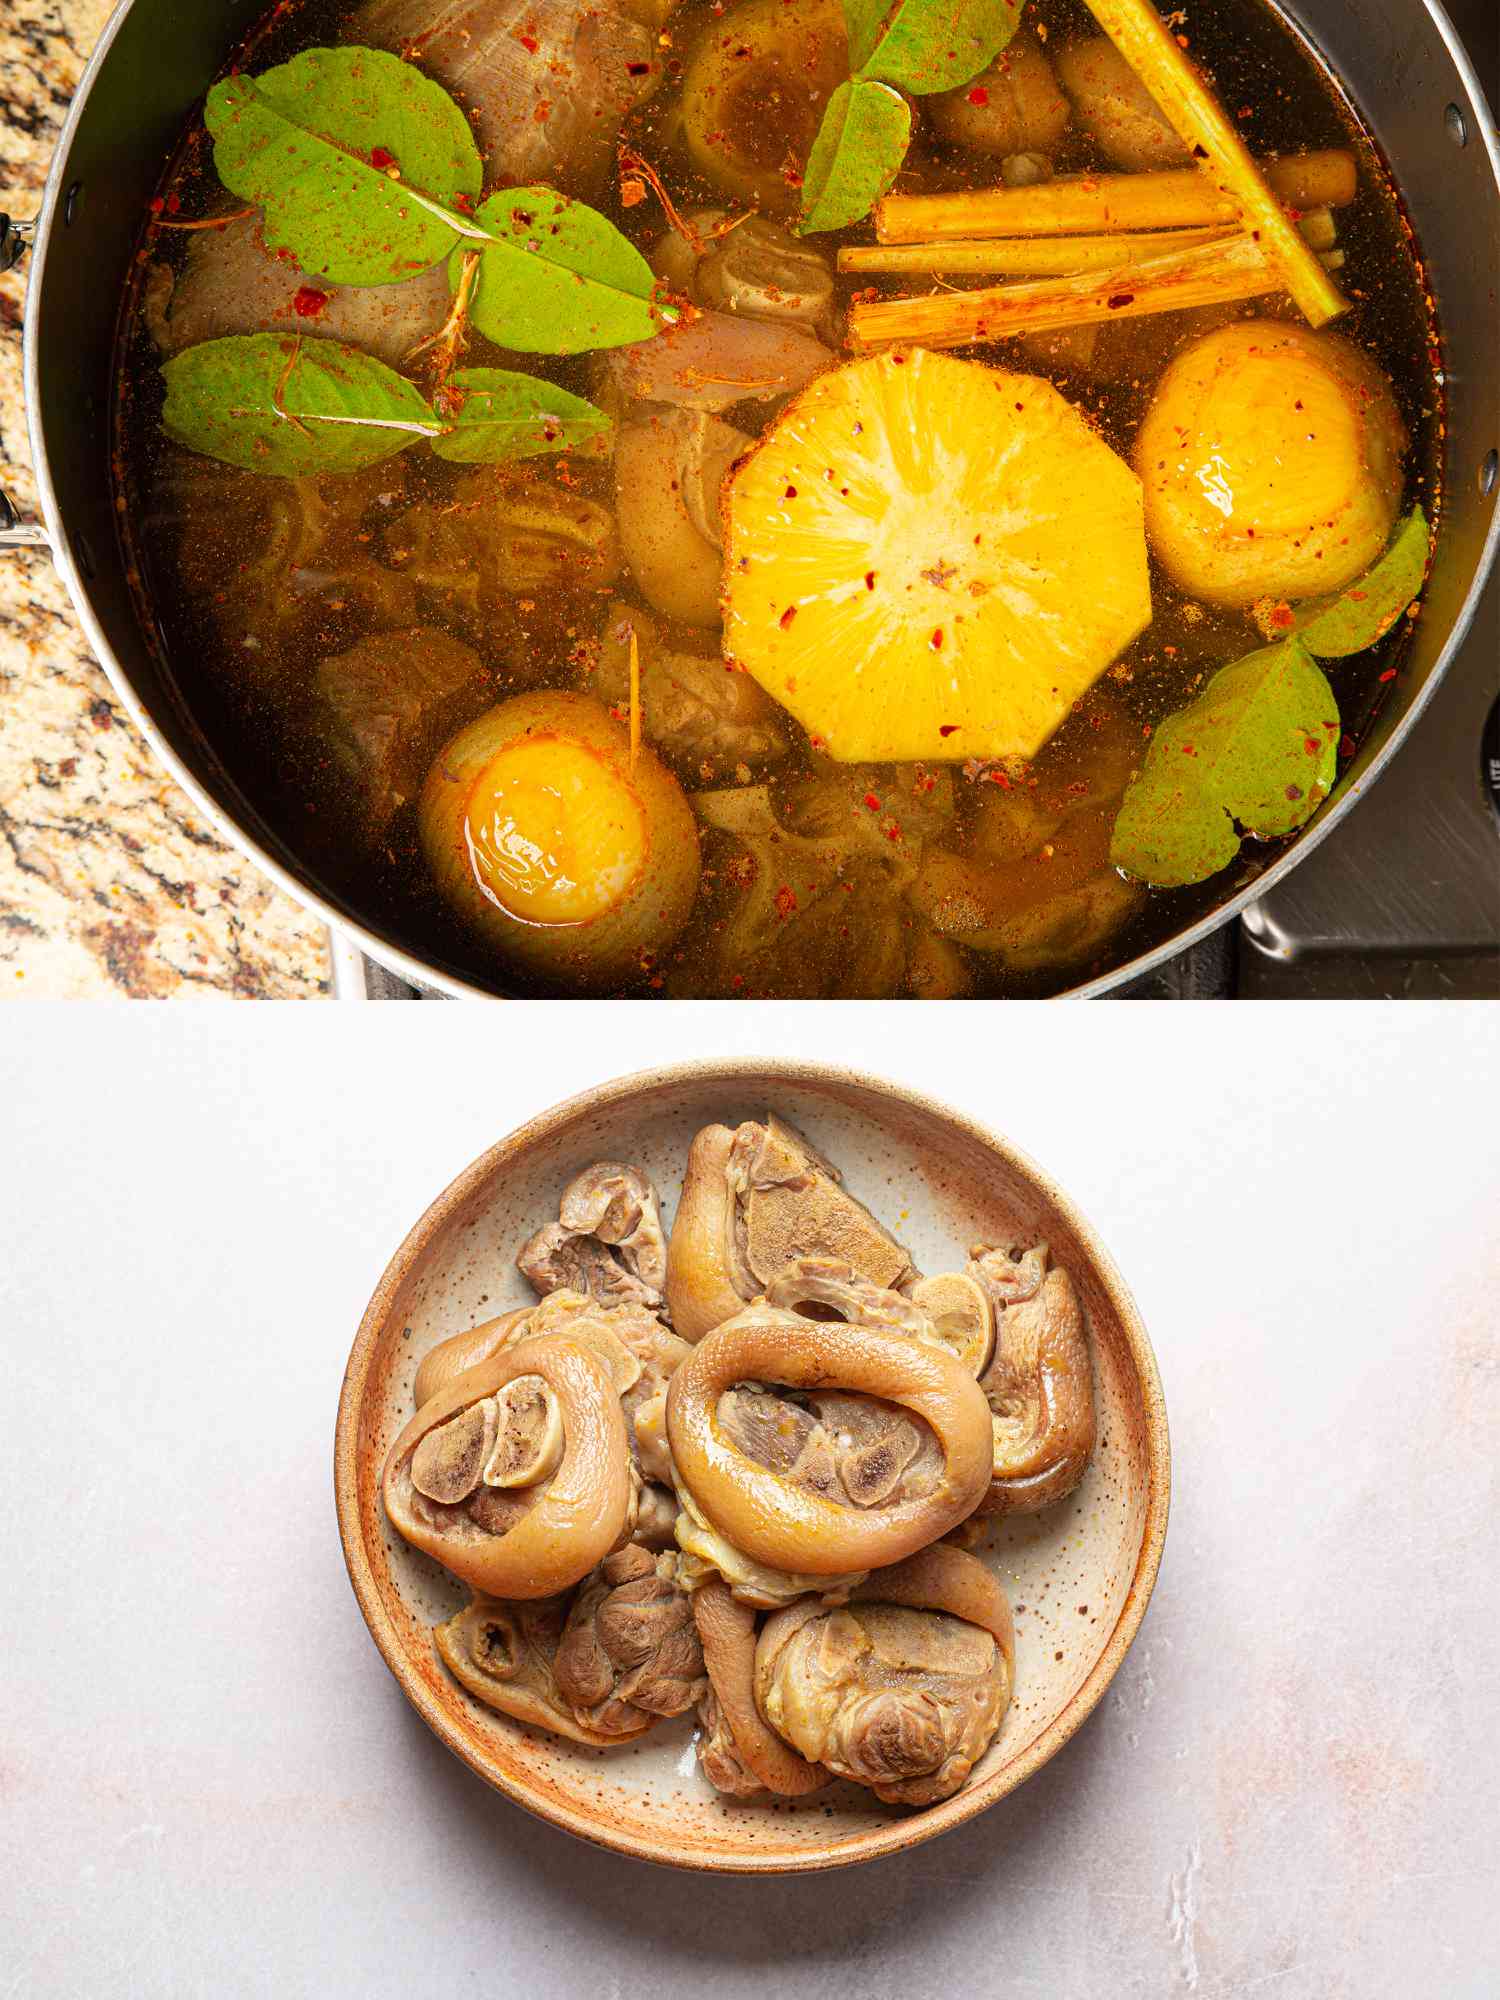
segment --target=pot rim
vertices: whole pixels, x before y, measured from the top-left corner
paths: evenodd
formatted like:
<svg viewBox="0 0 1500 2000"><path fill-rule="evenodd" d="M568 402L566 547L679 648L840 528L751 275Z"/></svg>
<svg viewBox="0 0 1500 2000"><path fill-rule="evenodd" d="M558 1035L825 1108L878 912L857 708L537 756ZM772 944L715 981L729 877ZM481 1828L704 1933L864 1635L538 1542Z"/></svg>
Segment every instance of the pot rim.
<svg viewBox="0 0 1500 2000"><path fill-rule="evenodd" d="M433 1733L476 1774L520 1807L593 1844L629 1856L696 1872L762 1875L819 1872L890 1855L959 1826L1012 1792L1063 1747L1098 1705L1138 1633L1158 1575L1168 1521L1171 1473L1167 1412L1155 1356L1142 1317L1111 1255L1084 1214L1048 1173L1003 1135L935 1098L865 1071L819 1062L739 1057L699 1060L642 1070L590 1087L531 1117L490 1147L452 1180L411 1227L383 1271L360 1321L340 1389L334 1448L335 1509L348 1575L369 1632L401 1690ZM1076 1236L1117 1317L1142 1396L1147 1487L1140 1552L1113 1630L1089 1674L1058 1715L1023 1753L976 1787L870 1832L850 1835L795 1858L739 1852L717 1860L675 1849L670 1838L625 1837L492 1766L465 1741L421 1680L411 1672L401 1634L385 1609L365 1547L360 1513L358 1432L377 1339L395 1297L437 1231L468 1198L518 1156L580 1118L640 1094L712 1081L730 1090L769 1080L776 1085L850 1086L935 1118L987 1149L1059 1211Z"/></svg>
<svg viewBox="0 0 1500 2000"><path fill-rule="evenodd" d="M342 910L273 855L220 804L165 740L96 618L55 491L41 422L39 325L42 280L55 233L72 143L92 89L136 0L119 0L83 72L52 157L36 222L23 324L23 390L36 487L54 561L97 660L152 752L215 830L296 903L322 920L335 938L349 939L372 960L416 987L453 998L506 998L464 976L425 961ZM1500 510L1494 506L1471 582L1432 668L1399 723L1358 779L1327 805L1285 851L1245 886L1189 926L1127 962L1051 997L1074 1000L1098 998L1149 973L1204 940L1280 882L1327 837L1385 771L1422 716L1470 631L1482 593L1500 551ZM1420 0L1443 42L1485 150L1497 190L1500 194L1500 137L1475 70L1441 0ZM1282 0L1266 0L1280 13Z"/></svg>

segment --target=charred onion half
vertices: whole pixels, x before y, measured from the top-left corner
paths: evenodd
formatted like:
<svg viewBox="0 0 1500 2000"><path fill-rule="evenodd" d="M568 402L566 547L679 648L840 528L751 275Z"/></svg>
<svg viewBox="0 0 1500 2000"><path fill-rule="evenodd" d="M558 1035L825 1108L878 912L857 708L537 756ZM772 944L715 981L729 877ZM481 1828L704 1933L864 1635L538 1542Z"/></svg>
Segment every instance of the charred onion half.
<svg viewBox="0 0 1500 2000"><path fill-rule="evenodd" d="M598 1354L564 1337L522 1340L452 1379L418 1411L391 1448L382 1479L386 1513L400 1534L480 1592L502 1599L536 1599L565 1591L595 1568L624 1535L636 1491L625 1419L609 1368ZM503 1531L495 1534L461 1511L466 1499L492 1487L513 1491L519 1482L490 1473L498 1445L486 1406L520 1378L536 1378L553 1402L562 1437L554 1471L539 1460L535 1497ZM419 1453L441 1458L451 1440L452 1483L423 1494L414 1481Z"/></svg>
<svg viewBox="0 0 1500 2000"><path fill-rule="evenodd" d="M836 1576L896 1563L944 1534L972 1512L989 1487L994 1456L989 1405L967 1369L948 1351L876 1329L810 1320L759 1305L740 1314L702 1339L673 1377L667 1397L667 1433L680 1483L715 1529L758 1564L811 1576ZM719 1414L720 1396L742 1382L760 1382L811 1391L836 1387L892 1402L930 1429L942 1456L942 1472L928 1491L864 1510L793 1483L735 1447L724 1433Z"/></svg>

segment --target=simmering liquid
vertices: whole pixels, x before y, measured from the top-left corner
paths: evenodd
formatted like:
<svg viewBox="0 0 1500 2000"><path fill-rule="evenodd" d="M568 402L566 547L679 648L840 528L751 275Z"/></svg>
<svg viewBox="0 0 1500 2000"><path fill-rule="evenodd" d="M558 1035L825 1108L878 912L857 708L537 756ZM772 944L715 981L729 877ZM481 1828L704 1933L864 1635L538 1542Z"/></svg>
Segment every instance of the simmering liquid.
<svg viewBox="0 0 1500 2000"><path fill-rule="evenodd" d="M209 138L195 118L158 190L119 338L116 464L123 532L146 627L163 649L177 691L229 777L317 881L408 950L496 991L579 991L572 977L527 973L444 900L420 844L403 704L422 702L423 764L464 725L512 695L551 688L595 692L620 711L619 631L634 609L692 659L717 661L718 632L677 623L619 553L620 516L659 502L618 482L607 450L480 467L449 465L421 446L360 473L284 481L238 470L165 443L160 430L163 300L198 322L197 339L249 330L228 253L236 235L174 226L240 209L215 179ZM966 763L839 766L787 715L734 724L719 739L674 741L668 760L688 795L746 793L738 804L701 806L703 874L685 929L603 989L670 996L1048 995L1074 987L1163 941L1253 878L1283 847L1248 840L1233 866L1194 888L1155 890L1124 882L1107 864L1109 823L1156 723L1187 704L1212 672L1264 643L1247 616L1186 597L1151 563L1152 623L1092 685L1028 768ZM1441 401L1432 315L1415 246L1375 144L1304 43L1258 0L1222 0L1189 14L1192 51L1257 156L1342 146L1357 156L1358 196L1336 215L1348 312L1335 326L1386 373L1410 439L1405 500L1436 520ZM1111 324L1094 344L1068 333L958 348L960 356L1048 379L1126 460L1162 369L1203 328L1250 316L1302 323L1286 299ZM697 166L684 130L683 78L697 43L736 15L710 0L688 0L652 21L662 80L619 124L618 143L645 163L680 214L740 214L748 198ZM1003 948L974 948L934 932L916 878L930 848L1036 874L1039 898L1020 875ZM762 62L724 115L743 135L737 169L792 180L811 140L807 105ZM628 156L558 185L592 203L650 258L672 229L659 192ZM233 57L250 74L348 35L349 8L311 4L277 10ZM1325 665L1339 702L1346 762L1400 669L1400 629L1378 647ZM898 190L947 191L998 185L995 156L938 140L921 119ZM546 911L592 911L594 893L520 838L495 806L508 870L544 881ZM474 338L464 360L527 369L611 408L602 357L503 356ZM1055 49L1098 30L1074 0L1037 0L1013 42ZM835 343L855 293L929 290L936 281L835 274L824 336ZM1055 173L1109 169L1076 119L1047 156ZM840 245L874 242L869 221L802 241L831 268ZM723 413L752 437L774 420L779 401L762 397ZM363 647L332 698L319 663ZM620 864L602 824L582 844L603 869ZM772 831L757 843L730 830L768 811ZM504 780L515 795L540 782L522 758ZM205 254L214 243L226 251L221 291ZM315 288L305 330L318 331Z"/></svg>

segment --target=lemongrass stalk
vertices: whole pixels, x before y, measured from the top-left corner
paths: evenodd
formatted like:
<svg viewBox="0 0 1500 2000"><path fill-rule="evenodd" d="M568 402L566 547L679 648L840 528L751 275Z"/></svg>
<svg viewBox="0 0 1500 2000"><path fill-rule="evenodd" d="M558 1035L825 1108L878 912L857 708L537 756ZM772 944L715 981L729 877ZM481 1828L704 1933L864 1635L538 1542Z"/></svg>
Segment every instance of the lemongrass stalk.
<svg viewBox="0 0 1500 2000"><path fill-rule="evenodd" d="M1050 237L992 238L958 241L847 246L837 252L837 270L853 274L984 274L1037 277L1116 268L1240 234L1237 226L1215 225L1199 229L1145 231ZM1338 239L1332 213L1327 207L1312 210L1296 224L1311 247L1320 252L1331 249Z"/></svg>
<svg viewBox="0 0 1500 2000"><path fill-rule="evenodd" d="M978 273L1020 276L1072 275L1086 271L1115 268L1224 238L1238 231L1218 224L1212 228L1043 238L982 239L966 241L845 247L837 253L838 270L851 273Z"/></svg>
<svg viewBox="0 0 1500 2000"><path fill-rule="evenodd" d="M1075 175L1031 186L934 195L888 195L875 205L874 216L878 241L890 243L1238 225L1239 209L1198 167L1147 172ZM1300 212L1348 205L1357 190L1353 155L1332 150L1291 155L1263 165L1266 177L1278 198Z"/></svg>
<svg viewBox="0 0 1500 2000"><path fill-rule="evenodd" d="M1247 299L1284 290L1285 278L1251 235L1242 231L1229 238L1105 273L1093 272L985 288L855 303L848 312L849 345L859 354L898 343L935 348L954 347L1025 333L1041 333L1086 324Z"/></svg>
<svg viewBox="0 0 1500 2000"><path fill-rule="evenodd" d="M1245 229L1258 236L1299 308L1312 327L1319 327L1347 309L1347 301L1297 231L1233 125L1188 60L1179 42L1149 0L1086 0L1089 9L1198 162L1202 173L1225 197L1235 202Z"/></svg>

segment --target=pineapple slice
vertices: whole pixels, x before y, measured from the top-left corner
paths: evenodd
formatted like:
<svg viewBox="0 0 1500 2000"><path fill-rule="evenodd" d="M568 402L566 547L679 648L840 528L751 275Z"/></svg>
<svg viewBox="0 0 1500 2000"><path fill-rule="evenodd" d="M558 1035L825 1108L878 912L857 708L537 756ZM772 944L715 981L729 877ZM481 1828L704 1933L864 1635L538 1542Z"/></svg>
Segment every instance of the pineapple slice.
<svg viewBox="0 0 1500 2000"><path fill-rule="evenodd" d="M726 650L839 761L1031 759L1094 680L1147 625L1151 615L1140 481L1046 381L916 349L890 351L821 376L784 410L726 486Z"/></svg>

